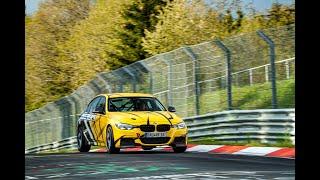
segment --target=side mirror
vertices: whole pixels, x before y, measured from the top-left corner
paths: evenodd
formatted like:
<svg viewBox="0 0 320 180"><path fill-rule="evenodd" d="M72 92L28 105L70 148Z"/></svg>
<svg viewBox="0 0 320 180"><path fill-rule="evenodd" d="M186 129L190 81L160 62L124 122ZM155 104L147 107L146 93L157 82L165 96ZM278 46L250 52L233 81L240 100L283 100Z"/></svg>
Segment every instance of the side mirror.
<svg viewBox="0 0 320 180"><path fill-rule="evenodd" d="M104 108L102 107L97 107L94 111L93 109L93 113L101 114L105 114Z"/></svg>
<svg viewBox="0 0 320 180"><path fill-rule="evenodd" d="M176 111L175 107L171 106L169 106L168 109L169 112L176 112Z"/></svg>

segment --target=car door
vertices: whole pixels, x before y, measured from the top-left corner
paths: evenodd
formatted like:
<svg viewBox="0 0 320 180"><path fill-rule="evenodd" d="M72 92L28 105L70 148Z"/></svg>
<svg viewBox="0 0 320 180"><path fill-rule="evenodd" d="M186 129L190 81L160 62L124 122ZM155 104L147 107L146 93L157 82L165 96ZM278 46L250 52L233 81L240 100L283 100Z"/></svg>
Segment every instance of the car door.
<svg viewBox="0 0 320 180"><path fill-rule="evenodd" d="M104 143L106 134L105 131L105 127L107 123L106 108L106 98L105 96L101 96L101 97L95 108L92 112L92 114L94 118L92 122L92 126L94 130L95 137L96 141L97 139L98 145L103 145L100 143ZM102 111L104 112L101 112Z"/></svg>
<svg viewBox="0 0 320 180"><path fill-rule="evenodd" d="M92 112L96 107L96 106L100 99L100 95L99 97L94 98L89 104L87 108L83 114L81 115L80 120L84 122L85 127L84 134L86 138L89 142L89 143L93 145L97 145L96 136L95 137L95 132L92 125L95 118Z"/></svg>

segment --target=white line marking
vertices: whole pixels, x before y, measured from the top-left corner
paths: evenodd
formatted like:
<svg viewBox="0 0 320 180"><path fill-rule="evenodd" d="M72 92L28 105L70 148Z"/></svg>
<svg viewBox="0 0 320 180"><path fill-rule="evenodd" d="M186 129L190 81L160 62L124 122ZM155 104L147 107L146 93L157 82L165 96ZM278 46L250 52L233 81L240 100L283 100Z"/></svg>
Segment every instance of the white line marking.
<svg viewBox="0 0 320 180"><path fill-rule="evenodd" d="M29 176L25 176L26 179L37 179L39 178Z"/></svg>
<svg viewBox="0 0 320 180"><path fill-rule="evenodd" d="M262 156L266 155L270 153L278 150L282 148L274 147L250 147L243 149L234 153L231 154L246 155L251 155Z"/></svg>
<svg viewBox="0 0 320 180"><path fill-rule="evenodd" d="M198 152L208 152L221 147L225 145L198 145L187 149L186 151L189 152L195 152L193 151Z"/></svg>
<svg viewBox="0 0 320 180"><path fill-rule="evenodd" d="M60 177L64 177L69 174L71 173L60 173L62 174L58 174L51 176L45 178L53 178Z"/></svg>

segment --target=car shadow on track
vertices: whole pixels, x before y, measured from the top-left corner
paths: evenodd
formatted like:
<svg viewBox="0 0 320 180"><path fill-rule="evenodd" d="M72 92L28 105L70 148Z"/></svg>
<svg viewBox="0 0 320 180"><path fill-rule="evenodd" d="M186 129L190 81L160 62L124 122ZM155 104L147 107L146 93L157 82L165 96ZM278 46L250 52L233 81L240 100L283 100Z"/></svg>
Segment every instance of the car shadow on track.
<svg viewBox="0 0 320 180"><path fill-rule="evenodd" d="M120 152L116 154L166 154L175 153L172 151L120 151ZM91 153L96 154L107 153L109 152L105 151L103 152L89 152L91 155Z"/></svg>

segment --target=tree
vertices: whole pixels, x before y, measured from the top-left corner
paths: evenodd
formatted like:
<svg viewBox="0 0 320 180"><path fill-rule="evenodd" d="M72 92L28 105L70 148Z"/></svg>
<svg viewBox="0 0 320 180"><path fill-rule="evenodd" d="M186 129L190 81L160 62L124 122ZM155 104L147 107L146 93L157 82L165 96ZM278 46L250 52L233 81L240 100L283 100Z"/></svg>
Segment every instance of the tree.
<svg viewBox="0 0 320 180"><path fill-rule="evenodd" d="M274 3L271 8L267 11L267 14L257 14L254 16L246 16L243 21L243 24L241 28L241 32L250 32L255 31L259 29L274 28L272 27L283 26L293 24L295 23L295 10L294 5L285 5L277 3Z"/></svg>
<svg viewBox="0 0 320 180"><path fill-rule="evenodd" d="M144 31L146 30L151 32L154 31L156 24L158 20L157 15L161 12L162 8L167 4L167 0L136 0L126 6L122 14L122 18L124 18L125 22L124 27L117 32L119 37L122 41L116 47L121 53L112 55L113 57L124 64L129 64L135 61L144 59L150 55L143 49L142 44L142 39L145 35Z"/></svg>
<svg viewBox="0 0 320 180"><path fill-rule="evenodd" d="M121 42L117 32L124 27L126 22L122 17L120 12L124 11L126 5L132 2L131 0L123 1L113 1L99 0L92 8L87 19L83 20L72 29L72 34L68 40L59 47L60 52L59 56L62 62L67 62L60 67L64 70L63 71L69 78L70 88L74 90L95 76L99 72L105 71L126 65L126 63L118 60L116 56L123 56L123 52L117 48Z"/></svg>
<svg viewBox="0 0 320 180"><path fill-rule="evenodd" d="M268 12L269 12L267 16L267 26L269 27L282 26L292 24L295 22L295 9L293 5L285 5L277 3L274 3L271 8Z"/></svg>
<svg viewBox="0 0 320 180"><path fill-rule="evenodd" d="M89 10L89 1L87 0L80 1L76 0L70 0L66 1L62 0L49 0L42 2L39 6L39 10L32 16L26 18L26 77L26 89L27 109L38 107L34 105L40 102L47 102L71 91L64 83L57 78L61 76L61 71L60 67L63 62L59 62L59 52L57 47L66 40L67 40L70 34L70 31L77 22L87 17L87 14ZM34 98L33 94L38 94L38 98Z"/></svg>
<svg viewBox="0 0 320 180"><path fill-rule="evenodd" d="M26 48L25 59L26 57L25 66L25 84L26 88L25 97L26 111L29 111L43 105L45 97L49 94L45 91L45 83L43 74L42 70L44 66L42 61L38 58L42 50L42 45L33 37L36 37L36 33L35 28L37 27L31 16L25 16L25 26L26 34L25 38L26 44ZM38 29L38 33L39 31L41 29Z"/></svg>
<svg viewBox="0 0 320 180"><path fill-rule="evenodd" d="M154 31L145 31L146 36L143 40L143 47L149 54L154 55L160 53L169 51L184 45L189 45L199 43L207 40L212 39L218 34L218 15L215 11L211 9L201 0L195 1L176 0L168 3L167 5L159 15L159 20Z"/></svg>

